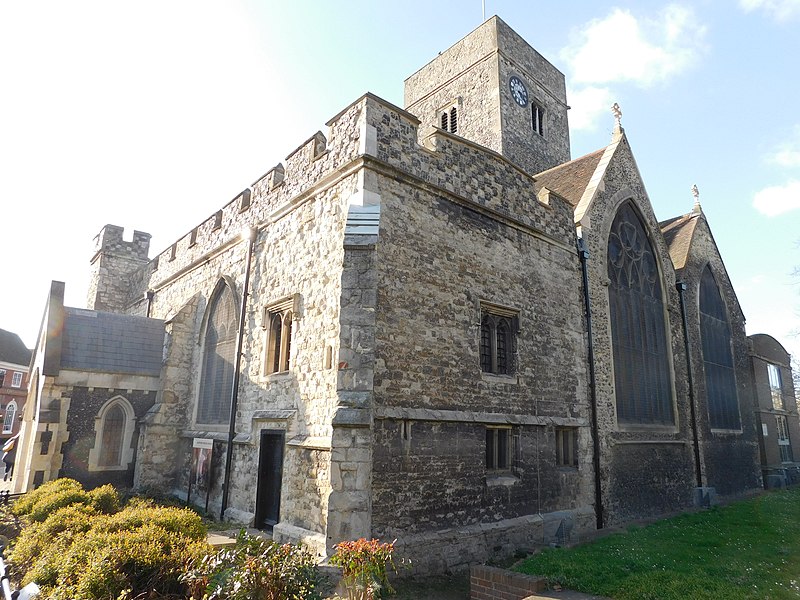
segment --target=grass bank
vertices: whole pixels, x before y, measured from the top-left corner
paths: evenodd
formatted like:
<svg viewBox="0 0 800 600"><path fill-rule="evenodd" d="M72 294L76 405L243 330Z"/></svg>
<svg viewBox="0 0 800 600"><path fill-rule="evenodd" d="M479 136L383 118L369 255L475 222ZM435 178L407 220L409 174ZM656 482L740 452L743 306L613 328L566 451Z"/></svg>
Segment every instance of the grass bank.
<svg viewBox="0 0 800 600"><path fill-rule="evenodd" d="M513 570L545 577L551 582L568 588L618 599L654 600L717 599L784 599L800 597L800 488L764 494L756 498L697 513L681 515L643 527L633 527L623 533L613 534L577 548L546 550L518 564Z"/></svg>

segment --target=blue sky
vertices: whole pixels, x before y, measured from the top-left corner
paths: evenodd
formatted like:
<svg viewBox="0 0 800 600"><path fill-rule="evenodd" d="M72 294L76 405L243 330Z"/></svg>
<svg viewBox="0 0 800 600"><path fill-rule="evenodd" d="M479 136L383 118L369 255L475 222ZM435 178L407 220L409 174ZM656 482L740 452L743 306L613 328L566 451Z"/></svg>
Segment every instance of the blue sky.
<svg viewBox="0 0 800 600"><path fill-rule="evenodd" d="M40 1L0 3L0 202L5 220L0 245L6 275L0 300L0 327L19 333L29 347L34 344L51 278L67 282L67 305L84 306L92 239L106 222L153 233L151 256L164 249L276 164L345 106L368 90L402 107L404 79L482 22L481 1L246 1ZM671 2L542 2L486 0L486 17L497 14L567 75L573 158L608 144L613 121L609 108L615 101L659 220L690 212L694 183L748 321L748 332L773 334L796 356L800 356L800 338L789 335L800 328L800 278L791 275L800 262L800 76L800 0L751 0Z"/></svg>

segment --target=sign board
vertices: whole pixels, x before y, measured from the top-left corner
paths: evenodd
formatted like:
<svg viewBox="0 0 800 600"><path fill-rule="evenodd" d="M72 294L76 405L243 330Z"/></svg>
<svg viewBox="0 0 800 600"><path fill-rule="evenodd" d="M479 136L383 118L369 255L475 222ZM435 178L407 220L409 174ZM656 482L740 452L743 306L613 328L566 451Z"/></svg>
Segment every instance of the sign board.
<svg viewBox="0 0 800 600"><path fill-rule="evenodd" d="M193 438L189 485L187 496L187 502L191 502L192 492L201 497L205 495L205 509L207 512L210 490L211 464L213 449L213 439L201 438Z"/></svg>

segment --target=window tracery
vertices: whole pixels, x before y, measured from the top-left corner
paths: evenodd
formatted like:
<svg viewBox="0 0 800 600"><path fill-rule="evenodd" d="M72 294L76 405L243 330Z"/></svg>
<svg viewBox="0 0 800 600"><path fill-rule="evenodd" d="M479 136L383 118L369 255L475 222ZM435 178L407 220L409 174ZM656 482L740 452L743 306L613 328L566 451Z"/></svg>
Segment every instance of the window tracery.
<svg viewBox="0 0 800 600"><path fill-rule="evenodd" d="M612 224L608 242L609 305L610 309L617 416L620 423L658 425L672 425L674 421L666 328L660 276L653 250L641 221L629 201L621 206Z"/></svg>

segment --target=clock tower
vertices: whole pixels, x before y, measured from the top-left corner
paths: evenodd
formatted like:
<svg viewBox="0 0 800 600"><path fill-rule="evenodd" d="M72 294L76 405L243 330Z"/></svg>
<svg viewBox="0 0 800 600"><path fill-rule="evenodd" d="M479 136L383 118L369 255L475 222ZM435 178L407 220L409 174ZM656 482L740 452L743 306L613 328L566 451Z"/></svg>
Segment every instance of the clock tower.
<svg viewBox="0 0 800 600"><path fill-rule="evenodd" d="M564 75L528 44L501 19L495 15L405 81L405 105L407 110L420 118L424 126L435 126L483 145L503 155L532 175L570 160L569 133Z"/></svg>

